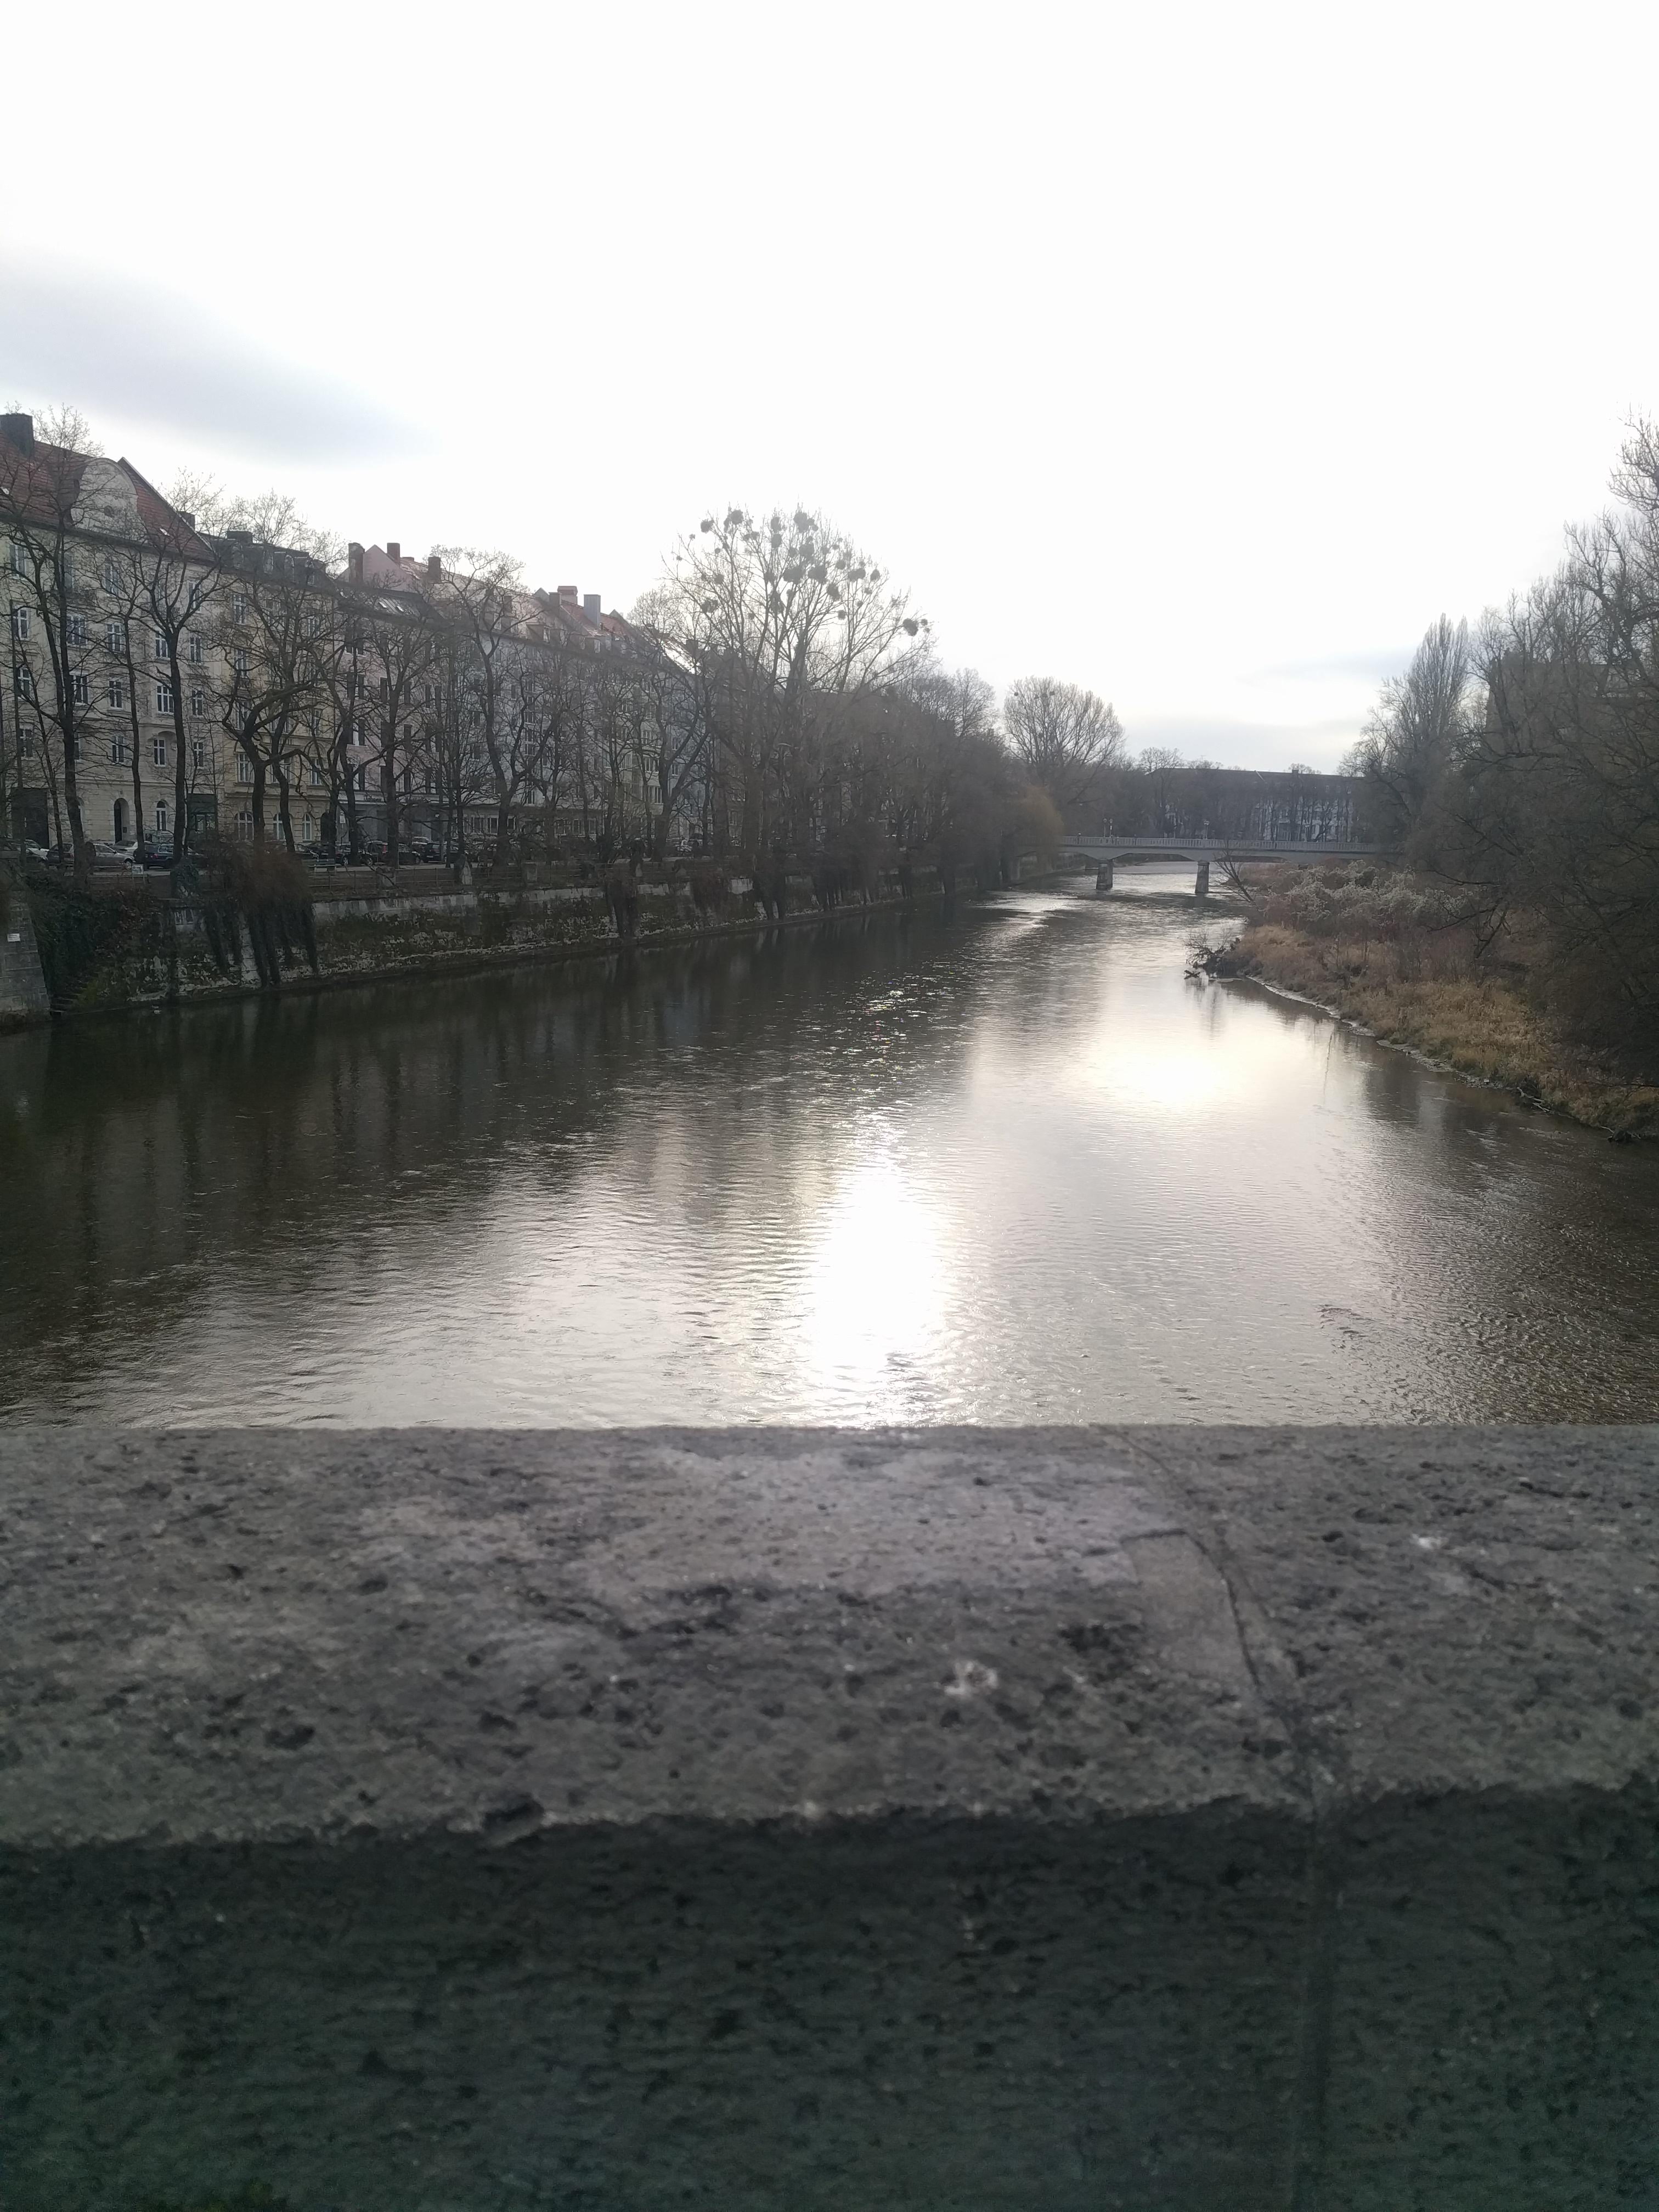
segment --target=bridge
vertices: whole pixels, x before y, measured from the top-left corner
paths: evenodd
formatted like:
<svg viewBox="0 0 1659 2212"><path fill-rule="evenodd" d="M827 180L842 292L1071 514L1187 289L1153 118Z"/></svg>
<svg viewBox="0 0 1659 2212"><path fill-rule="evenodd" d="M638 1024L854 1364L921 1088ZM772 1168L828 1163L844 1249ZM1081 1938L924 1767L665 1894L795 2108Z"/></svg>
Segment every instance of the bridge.
<svg viewBox="0 0 1659 2212"><path fill-rule="evenodd" d="M1079 857L1097 866L1097 890L1111 890L1115 860L1146 858L1193 861L1196 866L1195 895L1201 899L1208 894L1210 864L1218 860L1231 863L1284 859L1331 860L1388 857L1390 849L1383 845L1338 840L1298 841L1265 839L1104 835L1091 837L1066 834L1061 848L1061 857Z"/></svg>
<svg viewBox="0 0 1659 2212"><path fill-rule="evenodd" d="M7 2019L7 2212L218 2198L254 2178L292 2203L496 2212L504 2203L663 2207L696 2193L732 2212L945 2206L1390 2208L1654 2204L1653 1840L1659 1737L1651 1654L1659 1550L1659 1428L1623 1427L530 1431L20 1430L0 1431L9 1584L0 1696L0 2004Z"/></svg>

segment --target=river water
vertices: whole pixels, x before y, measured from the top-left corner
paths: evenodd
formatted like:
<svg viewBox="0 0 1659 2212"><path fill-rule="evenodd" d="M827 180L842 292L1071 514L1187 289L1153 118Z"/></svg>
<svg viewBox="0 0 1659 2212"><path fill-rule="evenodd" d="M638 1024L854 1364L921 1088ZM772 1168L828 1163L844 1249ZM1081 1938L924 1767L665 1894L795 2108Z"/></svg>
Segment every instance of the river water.
<svg viewBox="0 0 1659 2212"><path fill-rule="evenodd" d="M75 1025L0 1041L0 1413L9 1419L280 1424L543 1424L1653 1419L1659 1417L1659 1147L1620 1147L1376 1045L1254 986L1195 984L1182 973L1194 916L1154 874L1123 901L1022 893L943 919L877 915L689 950Z"/></svg>

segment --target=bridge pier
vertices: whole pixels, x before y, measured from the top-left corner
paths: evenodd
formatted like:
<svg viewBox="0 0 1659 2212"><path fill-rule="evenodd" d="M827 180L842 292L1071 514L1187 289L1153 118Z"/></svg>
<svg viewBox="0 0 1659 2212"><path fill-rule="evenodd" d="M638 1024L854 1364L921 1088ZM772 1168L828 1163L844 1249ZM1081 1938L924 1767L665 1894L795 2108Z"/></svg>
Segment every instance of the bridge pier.
<svg viewBox="0 0 1659 2212"><path fill-rule="evenodd" d="M1113 862L1109 859L1101 861L1097 866L1096 887L1097 896L1109 891L1113 889Z"/></svg>
<svg viewBox="0 0 1659 2212"><path fill-rule="evenodd" d="M1207 898L1209 892L1210 864L1206 861L1199 865L1196 872L1194 896L1197 902L1203 902Z"/></svg>

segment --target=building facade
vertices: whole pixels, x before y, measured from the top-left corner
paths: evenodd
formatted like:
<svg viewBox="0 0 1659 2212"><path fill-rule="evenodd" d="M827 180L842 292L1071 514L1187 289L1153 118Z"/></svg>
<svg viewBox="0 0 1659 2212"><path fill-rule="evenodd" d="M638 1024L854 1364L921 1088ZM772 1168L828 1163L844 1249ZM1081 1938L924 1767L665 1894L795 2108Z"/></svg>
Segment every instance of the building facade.
<svg viewBox="0 0 1659 2212"><path fill-rule="evenodd" d="M168 503L131 463L41 444L27 416L0 416L0 585L4 585L9 665L0 699L0 821L14 839L68 850L77 810L83 838L103 848L179 850L209 828L246 840L273 836L301 848L397 853L581 843L606 852L640 840L679 842L687 825L663 797L664 733L684 697L678 672L650 638L574 586L531 592L505 562L471 569L406 557L398 544L350 546L343 569L255 526L212 530Z"/></svg>

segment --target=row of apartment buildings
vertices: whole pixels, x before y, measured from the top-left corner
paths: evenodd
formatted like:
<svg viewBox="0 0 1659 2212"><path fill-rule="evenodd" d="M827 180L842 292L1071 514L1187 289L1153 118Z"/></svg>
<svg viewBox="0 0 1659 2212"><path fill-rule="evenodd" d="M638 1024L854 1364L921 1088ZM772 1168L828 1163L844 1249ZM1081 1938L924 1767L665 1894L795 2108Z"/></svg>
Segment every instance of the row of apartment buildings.
<svg viewBox="0 0 1659 2212"><path fill-rule="evenodd" d="M406 556L398 544L350 546L343 568L245 527L210 532L167 501L131 463L45 445L27 415L0 416L0 590L4 590L9 671L0 691L0 826L41 847L68 843L71 786L86 837L103 845L172 848L208 826L252 838L257 819L277 835L283 813L301 847L383 846L394 826L401 849L494 838L506 813L508 833L636 835L653 811L647 799L667 672L649 639L573 586L528 592L507 569L479 577ZM592 741L596 697L614 718L597 753Z"/></svg>

